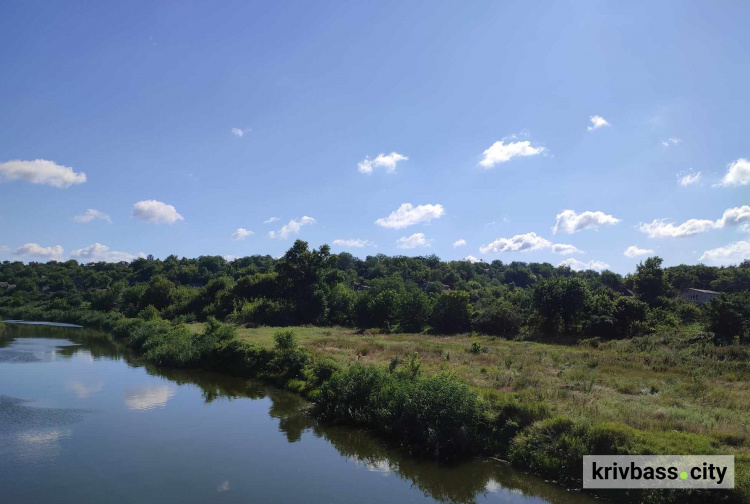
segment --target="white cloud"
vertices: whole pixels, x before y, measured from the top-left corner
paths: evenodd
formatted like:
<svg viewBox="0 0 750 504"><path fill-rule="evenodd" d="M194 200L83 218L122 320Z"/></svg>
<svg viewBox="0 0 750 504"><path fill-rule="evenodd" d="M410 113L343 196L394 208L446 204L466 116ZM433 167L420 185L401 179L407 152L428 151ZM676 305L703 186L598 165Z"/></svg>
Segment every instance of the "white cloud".
<svg viewBox="0 0 750 504"><path fill-rule="evenodd" d="M361 173L372 174L373 168L380 167L384 167L387 173L395 171L398 162L408 160L408 157L402 155L396 152L392 152L388 155L381 153L374 159L367 157L362 161L358 163L358 169Z"/></svg>
<svg viewBox="0 0 750 504"><path fill-rule="evenodd" d="M232 127L231 132L234 136L241 138L246 134L253 130L249 129L251 128L240 129L242 128L233 128Z"/></svg>
<svg viewBox="0 0 750 504"><path fill-rule="evenodd" d="M606 126L610 125L603 117L596 115L590 117L591 125L586 128L590 131Z"/></svg>
<svg viewBox="0 0 750 504"><path fill-rule="evenodd" d="M600 227L617 224L620 220L611 215L606 214L600 211L585 211L579 214L572 210L565 210L556 216L556 224L553 229L554 234L560 231L570 234L587 229L591 229L598 230Z"/></svg>
<svg viewBox="0 0 750 504"><path fill-rule="evenodd" d="M709 262L718 265L724 265L737 264L747 259L750 259L750 242L746 241L740 241L727 246L705 251L699 260Z"/></svg>
<svg viewBox="0 0 750 504"><path fill-rule="evenodd" d="M264 224L267 224L275 222L279 220L279 218L277 217L271 217L265 221L264 220Z"/></svg>
<svg viewBox="0 0 750 504"><path fill-rule="evenodd" d="M509 141L506 145L505 141L509 139L505 138L494 143L487 149L483 153L483 158L479 163L480 166L489 169L500 163L508 162L515 157L524 157L537 155L543 153L546 149L542 146L533 146L530 141Z"/></svg>
<svg viewBox="0 0 750 504"><path fill-rule="evenodd" d="M684 175L678 173L678 182L680 186L686 187L695 184L699 182L701 178L702 172L696 172L694 173L688 173Z"/></svg>
<svg viewBox="0 0 750 504"><path fill-rule="evenodd" d="M689 236L711 230L715 228L714 221L699 219L690 219L676 226L672 223L665 219L656 219L650 223L640 223L638 229L652 238L669 238Z"/></svg>
<svg viewBox="0 0 750 504"><path fill-rule="evenodd" d="M661 144L665 147L668 147L672 145L676 145L682 142L681 138L671 137L670 138L661 140Z"/></svg>
<svg viewBox="0 0 750 504"><path fill-rule="evenodd" d="M480 247L480 252L485 253L490 253L511 252L515 251L526 252L540 250L551 249L553 253L562 254L584 253L571 244L556 244L532 232L521 235L516 235L510 238L499 238L489 244Z"/></svg>
<svg viewBox="0 0 750 504"><path fill-rule="evenodd" d="M374 245L373 243L365 239L336 239L333 241L333 245L350 248L360 248Z"/></svg>
<svg viewBox="0 0 750 504"><path fill-rule="evenodd" d="M44 184L59 188L67 188L73 185L85 183L87 179L85 173L75 173L72 168L56 164L52 161L38 159L33 161L26 161L16 160L0 163L0 182L20 180L36 184Z"/></svg>
<svg viewBox="0 0 750 504"><path fill-rule="evenodd" d="M375 224L383 227L395 229L400 229L442 217L445 212L443 206L439 204L434 205L430 204L414 207L409 203L404 203L387 217L376 219Z"/></svg>
<svg viewBox="0 0 750 504"><path fill-rule="evenodd" d="M299 233L300 229L303 225L315 224L316 223L315 219L304 215L303 218L290 220L288 224L284 225L279 231L270 231L267 236L272 239L276 238L285 239L294 234Z"/></svg>
<svg viewBox="0 0 750 504"><path fill-rule="evenodd" d="M142 253L137 256L126 252L114 251L110 251L108 246L99 243L95 243L87 247L76 249L71 252L70 257L81 262L116 262L125 261L130 262L137 257L145 257L145 254Z"/></svg>
<svg viewBox="0 0 750 504"><path fill-rule="evenodd" d="M132 214L136 218L145 222L156 224L172 224L185 218L176 211L175 207L156 200L145 200L135 203Z"/></svg>
<svg viewBox="0 0 750 504"><path fill-rule="evenodd" d="M408 237L402 237L398 239L396 243L398 248L403 249L410 249L418 247L431 247L431 240L428 240L423 233L416 233Z"/></svg>
<svg viewBox="0 0 750 504"><path fill-rule="evenodd" d="M111 224L112 221L109 215L98 210L94 209L87 209L84 214L74 216L74 221L78 223L88 223L96 219L103 220Z"/></svg>
<svg viewBox="0 0 750 504"><path fill-rule="evenodd" d="M237 228L232 235L232 240L242 240L249 236L253 235L254 233L253 231L243 228Z"/></svg>
<svg viewBox="0 0 750 504"><path fill-rule="evenodd" d="M610 268L610 265L604 262L595 260L591 260L586 262L583 262L573 258L570 258L565 260L558 264L558 266L566 266L570 267L573 271L581 271L590 270L601 271Z"/></svg>
<svg viewBox="0 0 750 504"><path fill-rule="evenodd" d="M727 172L722 179L716 186L724 187L737 186L744 186L750 184L750 161L744 158L740 158L729 164Z"/></svg>
<svg viewBox="0 0 750 504"><path fill-rule="evenodd" d="M640 223L638 227L640 231L647 234L651 238L666 238L683 237L701 233L716 229L738 225L742 225L747 226L750 222L750 205L744 205L744 206L727 209L719 219L715 221L703 219L690 219L678 225L676 225L666 219L656 219L650 223Z"/></svg>
<svg viewBox="0 0 750 504"><path fill-rule="evenodd" d="M464 261L467 261L471 263L478 263L483 262L482 260L475 257L471 255L469 255L464 258Z"/></svg>
<svg viewBox="0 0 750 504"><path fill-rule="evenodd" d="M629 247L624 251L624 255L631 258L651 254L655 251L651 249L643 249L634 245Z"/></svg>
<svg viewBox="0 0 750 504"><path fill-rule="evenodd" d="M726 226L740 225L743 224L750 223L750 205L743 205L742 207L738 207L727 209L723 214L721 218L717 220L715 224L717 228L722 228Z"/></svg>
<svg viewBox="0 0 750 504"><path fill-rule="evenodd" d="M545 249L552 247L553 243L532 232L521 235L516 235L511 238L499 238L489 244L480 247L480 252L485 253L495 253L513 251L520 251L524 252Z"/></svg>
<svg viewBox="0 0 750 504"><path fill-rule="evenodd" d="M573 245L567 244L553 244L551 248L553 253L564 255L568 255L578 253L584 253Z"/></svg>
<svg viewBox="0 0 750 504"><path fill-rule="evenodd" d="M62 246L58 245L50 247L43 247L36 243L27 243L13 251L16 256L36 257L49 260L61 260L64 250Z"/></svg>
<svg viewBox="0 0 750 504"><path fill-rule="evenodd" d="M11 250L10 247L6 246L0 246L0 252L7 252Z"/></svg>
<svg viewBox="0 0 750 504"><path fill-rule="evenodd" d="M459 239L453 243L453 247L455 248L467 245L467 241L464 239Z"/></svg>

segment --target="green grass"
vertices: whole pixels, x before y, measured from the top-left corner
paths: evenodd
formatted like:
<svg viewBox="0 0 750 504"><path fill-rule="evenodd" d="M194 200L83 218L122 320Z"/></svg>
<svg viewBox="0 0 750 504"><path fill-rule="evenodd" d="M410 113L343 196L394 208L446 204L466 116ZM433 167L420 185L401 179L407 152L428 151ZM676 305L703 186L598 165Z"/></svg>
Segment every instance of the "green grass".
<svg viewBox="0 0 750 504"><path fill-rule="evenodd" d="M745 347L720 347L700 342L701 334L690 330L641 338L590 344L566 345L511 341L495 338L467 335L447 337L409 334L358 334L355 330L340 328L296 327L294 331L300 344L317 359L329 358L344 366L355 363L387 366L396 358L404 362L417 352L425 374L433 374L448 371L471 386L492 403L508 392L524 400L549 403L554 415L599 422L618 422L641 430L685 433L710 437L713 444L728 452L750 454L750 351ZM269 348L273 347L273 336L279 328L260 327L255 329L237 328L238 340ZM201 332L203 324L191 324L191 330ZM482 349L477 352L475 343Z"/></svg>

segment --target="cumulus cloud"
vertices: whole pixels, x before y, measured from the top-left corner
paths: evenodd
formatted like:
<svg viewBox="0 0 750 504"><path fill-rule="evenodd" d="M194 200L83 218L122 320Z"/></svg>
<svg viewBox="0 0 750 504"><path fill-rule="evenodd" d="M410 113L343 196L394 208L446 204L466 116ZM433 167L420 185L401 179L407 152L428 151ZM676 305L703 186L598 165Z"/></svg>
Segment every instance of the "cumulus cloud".
<svg viewBox="0 0 750 504"><path fill-rule="evenodd" d="M483 153L483 158L478 164L484 168L489 169L500 163L508 162L515 157L524 157L537 155L543 153L546 149L542 146L533 146L530 141L511 141L516 137L512 137L506 144L507 137L494 143L487 149Z"/></svg>
<svg viewBox="0 0 750 504"><path fill-rule="evenodd" d="M678 174L678 182L680 186L686 187L698 183L701 179L702 172L694 172L696 173Z"/></svg>
<svg viewBox="0 0 750 504"><path fill-rule="evenodd" d="M567 255L579 253L584 253L573 245L567 244L553 244L551 248L554 253L562 255Z"/></svg>
<svg viewBox="0 0 750 504"><path fill-rule="evenodd" d="M373 243L365 239L336 239L333 241L333 245L350 248L360 248L374 245Z"/></svg>
<svg viewBox="0 0 750 504"><path fill-rule="evenodd" d="M398 248L403 249L412 249L418 247L431 247L431 240L428 240L423 233L415 233L408 237L402 237L398 239L396 243Z"/></svg>
<svg viewBox="0 0 750 504"><path fill-rule="evenodd" d="M249 128L242 129L240 128L233 128L232 127L231 132L234 136L241 138L246 134L250 132L252 130Z"/></svg>
<svg viewBox="0 0 750 504"><path fill-rule="evenodd" d="M471 263L478 263L483 262L482 260L475 257L471 255L469 255L464 258L464 261L467 261Z"/></svg>
<svg viewBox="0 0 750 504"><path fill-rule="evenodd" d="M76 173L72 168L60 165L52 161L39 159L31 161L13 160L8 162L0 163L0 182L21 180L34 184L44 184L59 188L67 188L73 185L85 183L87 179L85 173Z"/></svg>
<svg viewBox="0 0 750 504"><path fill-rule="evenodd" d="M750 205L742 205L744 206L727 209L723 214L721 218L716 221L716 228L722 228L728 226L740 225L750 223Z"/></svg>
<svg viewBox="0 0 750 504"><path fill-rule="evenodd" d="M480 247L480 252L487 253L513 252L515 251L526 252L538 250L551 249L553 253L562 254L583 253L574 246L569 244L556 244L532 232L521 235L516 235L510 238L499 238L489 244Z"/></svg>
<svg viewBox="0 0 750 504"><path fill-rule="evenodd" d="M109 215L98 210L94 209L87 209L84 214L74 216L73 220L78 223L88 223L96 219L103 220L111 224L112 221Z"/></svg>
<svg viewBox="0 0 750 504"><path fill-rule="evenodd" d="M745 260L750 259L750 242L746 241L740 241L727 245L727 246L705 251L699 260L706 261L713 264L720 265L738 264Z"/></svg>
<svg viewBox="0 0 750 504"><path fill-rule="evenodd" d="M604 226L617 224L620 220L601 211L585 211L579 214L572 210L567 209L556 216L556 223L553 229L554 234L560 231L570 234L589 229L597 230Z"/></svg>
<svg viewBox="0 0 750 504"><path fill-rule="evenodd" d="M10 247L6 246L0 246L0 252L7 252L11 250Z"/></svg>
<svg viewBox="0 0 750 504"><path fill-rule="evenodd" d="M638 229L652 238L664 238L685 237L715 229L715 225L714 221L701 219L690 219L677 226L665 219L656 219L650 223L640 223Z"/></svg>
<svg viewBox="0 0 750 504"><path fill-rule="evenodd" d="M640 231L646 234L651 238L666 238L685 237L717 229L739 225L746 225L750 224L750 205L727 209L719 219L715 221L704 219L690 219L678 225L675 224L666 219L656 219L650 223L640 223L638 227Z"/></svg>
<svg viewBox="0 0 750 504"><path fill-rule="evenodd" d="M634 245L629 247L624 251L624 255L631 258L651 254L655 251L651 249L646 249L640 248Z"/></svg>
<svg viewBox="0 0 750 504"><path fill-rule="evenodd" d="M294 234L299 233L301 227L305 225L315 224L316 220L312 217L304 216L302 218L290 220L288 224L284 225L279 231L270 231L267 236L272 239L276 238L285 239Z"/></svg>
<svg viewBox="0 0 750 504"><path fill-rule="evenodd" d="M453 247L455 248L467 245L467 241L464 239L459 239L453 243Z"/></svg>
<svg viewBox="0 0 750 504"><path fill-rule="evenodd" d="M253 235L254 233L253 231L243 228L237 228L232 235L232 240L242 240L249 236Z"/></svg>
<svg viewBox="0 0 750 504"><path fill-rule="evenodd" d="M155 200L146 200L135 203L132 213L134 217L145 222L156 224L173 224L178 221L184 220L183 216L178 213L174 206Z"/></svg>
<svg viewBox="0 0 750 504"><path fill-rule="evenodd" d="M727 172L719 183L715 185L722 187L743 186L750 184L750 161L744 158L740 158L728 165Z"/></svg>
<svg viewBox="0 0 750 504"><path fill-rule="evenodd" d="M665 147L669 147L673 145L676 145L682 142L681 138L671 137L670 138L661 140L661 144Z"/></svg>
<svg viewBox="0 0 750 504"><path fill-rule="evenodd" d="M358 163L358 169L361 173L370 174L373 172L373 168L383 167L388 174L395 171L398 162L408 160L408 157L402 155L396 152L392 152L388 155L381 153L374 159L370 159L369 156L362 161Z"/></svg>
<svg viewBox="0 0 750 504"><path fill-rule="evenodd" d="M591 125L587 127L589 131L590 131L604 127L610 125L603 117L596 115L590 117Z"/></svg>
<svg viewBox="0 0 750 504"><path fill-rule="evenodd" d="M49 260L61 260L64 251L63 247L59 245L48 247L43 247L36 243L27 243L13 251L16 256L30 257L34 257Z"/></svg>
<svg viewBox="0 0 750 504"><path fill-rule="evenodd" d="M489 244L480 247L480 252L485 253L494 253L514 251L520 251L525 252L550 248L553 244L549 241L533 232L520 235L516 235L511 238L499 238Z"/></svg>
<svg viewBox="0 0 750 504"><path fill-rule="evenodd" d="M76 249L71 252L70 257L81 262L116 262L125 261L129 262L138 257L145 257L145 254L142 253L137 256L126 252L116 251L110 251L109 247L97 242L87 247Z"/></svg>
<svg viewBox="0 0 750 504"><path fill-rule="evenodd" d="M430 204L414 207L409 203L404 203L387 217L376 219L375 224L386 228L399 229L425 222L442 217L445 212L443 206L439 204L434 205Z"/></svg>
<svg viewBox="0 0 750 504"><path fill-rule="evenodd" d="M277 217L271 217L265 221L264 220L264 224L267 224L275 222L279 220L279 218Z"/></svg>
<svg viewBox="0 0 750 504"><path fill-rule="evenodd" d="M604 262L595 260L591 260L584 262L578 260L574 258L570 258L565 260L558 264L558 266L566 266L570 267L573 271L581 271L590 270L601 271L610 268L610 265Z"/></svg>

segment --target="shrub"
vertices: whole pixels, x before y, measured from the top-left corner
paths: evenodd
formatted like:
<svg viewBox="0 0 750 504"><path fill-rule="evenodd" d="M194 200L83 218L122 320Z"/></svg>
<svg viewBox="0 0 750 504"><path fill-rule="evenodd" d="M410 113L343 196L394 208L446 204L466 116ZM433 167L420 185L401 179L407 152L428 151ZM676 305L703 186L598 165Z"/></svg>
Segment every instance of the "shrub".
<svg viewBox="0 0 750 504"><path fill-rule="evenodd" d="M301 378L304 370L310 359L307 352L299 348L293 330L283 330L276 333L274 337L275 343L274 356L269 363L269 371L271 375L281 379Z"/></svg>
<svg viewBox="0 0 750 504"><path fill-rule="evenodd" d="M518 309L517 309L510 303L506 301L502 301L476 313L473 322L473 326L478 332L490 335L512 337L519 333L523 321Z"/></svg>
<svg viewBox="0 0 750 504"><path fill-rule="evenodd" d="M476 394L465 385L452 378L443 376L412 379L407 373L390 373L378 368L355 365L344 371L334 374L328 382L324 383L316 400L316 412L322 420L347 422L356 425L367 426L394 437L414 451L449 460L478 450L478 428L483 411Z"/></svg>

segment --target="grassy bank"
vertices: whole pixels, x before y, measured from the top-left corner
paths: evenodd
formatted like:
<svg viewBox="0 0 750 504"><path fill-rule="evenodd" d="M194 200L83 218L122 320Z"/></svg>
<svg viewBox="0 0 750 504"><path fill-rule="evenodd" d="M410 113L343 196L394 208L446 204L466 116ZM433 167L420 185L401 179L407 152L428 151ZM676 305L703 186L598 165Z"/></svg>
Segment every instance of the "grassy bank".
<svg viewBox="0 0 750 504"><path fill-rule="evenodd" d="M105 328L149 361L165 366L206 368L270 381L313 399L320 419L357 425L377 431L413 452L448 460L478 453L506 459L516 466L575 487L579 481L582 454L672 453L677 454L735 454L738 461L737 489L732 492L650 492L630 497L643 502L745 502L749 501L750 419L750 376L748 348L737 345L715 346L710 336L693 329L605 343L595 340L572 344L544 344L465 335L448 337L408 334L373 334L338 328L246 329L216 323L181 325L158 320L125 319L99 312L50 312L35 314L41 319L66 321Z"/></svg>

